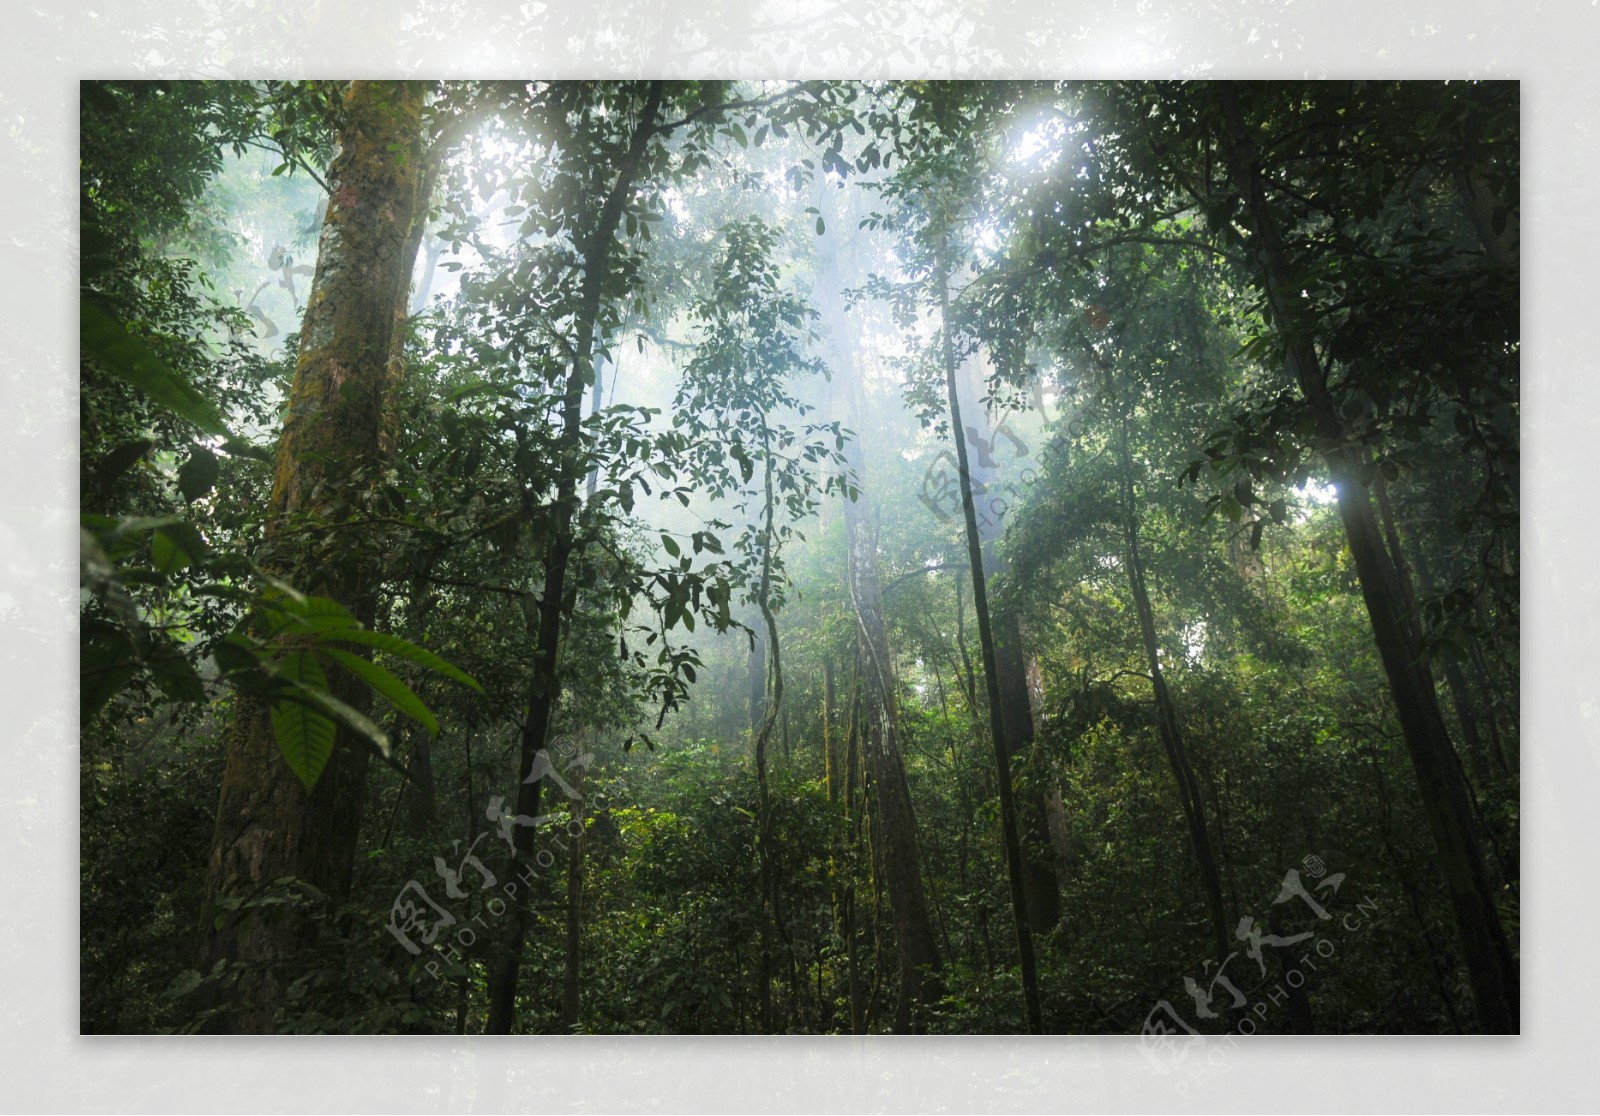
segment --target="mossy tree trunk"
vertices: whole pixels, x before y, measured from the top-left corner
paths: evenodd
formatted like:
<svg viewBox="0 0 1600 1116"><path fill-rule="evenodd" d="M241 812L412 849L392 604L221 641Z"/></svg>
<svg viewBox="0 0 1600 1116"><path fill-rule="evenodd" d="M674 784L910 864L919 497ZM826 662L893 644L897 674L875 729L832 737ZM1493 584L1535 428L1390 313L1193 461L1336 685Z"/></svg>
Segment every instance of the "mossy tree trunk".
<svg viewBox="0 0 1600 1116"><path fill-rule="evenodd" d="M372 622L374 575L351 540L350 522L361 491L381 473L399 368L398 351L425 198L423 158L423 85L406 82L353 82L345 95L340 154L328 170L329 198L276 465L262 563L311 593L338 601L366 625ZM215 923L216 904L225 899L247 900L283 876L297 877L335 898L348 894L365 791L369 752L341 727L331 759L310 792L280 756L265 703L240 697L228 732L226 761L208 869L199 961L204 972L218 961L245 961L266 970L239 985L217 1022L226 1031L269 1032L279 994L310 934L307 922L289 907L243 908ZM333 695L360 710L369 691L334 681Z"/></svg>
<svg viewBox="0 0 1600 1116"><path fill-rule="evenodd" d="M895 695L896 686L882 604L882 590L877 567L877 538L860 438L863 416L856 350L839 294L844 286L832 239L819 262L817 297L824 321L841 330L832 354L837 384L829 400L840 405L846 425L857 433L846 444L847 467L859 491L857 499L844 501L848 588L858 651L858 672L853 694L846 772L846 806L856 802L855 790L862 789L855 825L869 812L875 883L887 891L900 981L893 1028L900 1033L922 1029L929 1006L941 996L941 960L921 873L914 809L903 766ZM862 978L855 950L857 911L853 883L847 890L845 904L853 1033L863 1033L876 997L876 979L870 994ZM834 227L831 189L821 188L818 198L828 226Z"/></svg>

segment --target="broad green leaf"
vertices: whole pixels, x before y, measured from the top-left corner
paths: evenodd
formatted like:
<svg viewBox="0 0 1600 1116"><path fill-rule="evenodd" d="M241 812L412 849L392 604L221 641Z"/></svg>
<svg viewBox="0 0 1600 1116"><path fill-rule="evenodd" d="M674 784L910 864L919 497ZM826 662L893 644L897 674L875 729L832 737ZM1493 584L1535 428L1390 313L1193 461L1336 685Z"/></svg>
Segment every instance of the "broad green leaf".
<svg viewBox="0 0 1600 1116"><path fill-rule="evenodd" d="M208 494L214 486L220 470L220 462L215 453L205 447L198 447L178 470L177 479L179 491L186 502L192 503Z"/></svg>
<svg viewBox="0 0 1600 1116"><path fill-rule="evenodd" d="M213 404L188 383L144 341L130 334L121 321L87 298L80 306L80 342L83 359L132 385L206 433L219 436L230 436L225 423Z"/></svg>
<svg viewBox="0 0 1600 1116"><path fill-rule="evenodd" d="M85 618L80 647L80 714L85 721L102 707L131 680L138 670L137 652L125 631L119 627Z"/></svg>
<svg viewBox="0 0 1600 1116"><path fill-rule="evenodd" d="M320 652L348 670L390 701L400 711L425 726L435 736L439 731L438 720L415 693L399 678L387 669L356 654L325 646Z"/></svg>
<svg viewBox="0 0 1600 1116"><path fill-rule="evenodd" d="M351 642L373 647L409 660L452 679L481 693L483 688L469 675L431 652L396 636L364 629L341 630L329 634L326 639L337 642Z"/></svg>
<svg viewBox="0 0 1600 1116"><path fill-rule="evenodd" d="M157 528L151 542L151 554L152 564L157 571L166 574L176 573L204 557L208 549L198 531L190 524L177 523Z"/></svg>
<svg viewBox="0 0 1600 1116"><path fill-rule="evenodd" d="M385 761L390 760L391 750L387 733L365 714L325 691L317 691L306 689L291 689L279 692L285 700L296 701L306 704L339 722L358 737L370 743L374 751Z"/></svg>
<svg viewBox="0 0 1600 1116"><path fill-rule="evenodd" d="M203 682L190 660L175 648L150 658L149 663L152 676L165 695L174 701L197 704L205 701L207 696Z"/></svg>
<svg viewBox="0 0 1600 1116"><path fill-rule="evenodd" d="M297 697L286 695L270 704L270 717L276 742L287 763L309 792L314 787L332 754L336 734L334 720L305 700L300 700L306 692L326 691L326 679L313 654L308 651L294 651L278 667L278 674L300 688Z"/></svg>
<svg viewBox="0 0 1600 1116"><path fill-rule="evenodd" d="M294 627L303 630L323 632L359 628L358 622L343 605L330 599L302 595L298 597L263 597L264 606L277 614L271 622L271 630L277 634Z"/></svg>

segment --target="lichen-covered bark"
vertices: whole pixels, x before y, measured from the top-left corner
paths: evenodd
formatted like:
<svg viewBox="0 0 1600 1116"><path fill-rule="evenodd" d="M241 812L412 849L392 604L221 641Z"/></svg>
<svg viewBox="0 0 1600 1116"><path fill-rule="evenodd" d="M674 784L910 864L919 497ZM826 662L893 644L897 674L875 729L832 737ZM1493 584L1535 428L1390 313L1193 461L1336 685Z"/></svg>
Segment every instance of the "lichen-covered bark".
<svg viewBox="0 0 1600 1116"><path fill-rule="evenodd" d="M389 400L398 372L398 334L416 251L415 229L422 207L422 87L416 83L354 82L346 95L340 154L329 169L330 197L275 469L263 562L308 592L338 600L364 622L371 622L370 574L338 524L350 518L351 500L381 467ZM307 923L282 906L224 912L221 927L214 922L220 900L249 898L280 877L294 876L335 897L348 893L369 759L363 746L340 735L331 760L310 793L280 757L266 710L260 701L240 699L228 733L228 752L208 869L200 958L204 970L219 960L250 962L266 970L240 982L218 1020L221 1030L270 1032L276 1000L308 938ZM335 695L360 708L364 693L334 684Z"/></svg>
<svg viewBox="0 0 1600 1116"><path fill-rule="evenodd" d="M878 842L895 934L900 981L895 1020L895 1031L921 1030L927 1010L939 995L941 962L921 878L914 812L903 768L894 699L895 690L876 568L876 536L857 502L846 505L850 589L862 654L862 746L875 793L874 839Z"/></svg>
<svg viewBox="0 0 1600 1116"><path fill-rule="evenodd" d="M922 1030L928 1007L939 998L941 961L922 881L914 810L902 763L895 700L896 691L877 571L877 538L868 508L864 463L858 437L847 443L848 466L864 492L858 500L845 502L845 522L848 551L848 582L861 656L860 691L860 740L862 755L875 792L873 836L881 863L895 934L900 986L895 1015L896 1032ZM851 427L860 429L854 382L845 393Z"/></svg>

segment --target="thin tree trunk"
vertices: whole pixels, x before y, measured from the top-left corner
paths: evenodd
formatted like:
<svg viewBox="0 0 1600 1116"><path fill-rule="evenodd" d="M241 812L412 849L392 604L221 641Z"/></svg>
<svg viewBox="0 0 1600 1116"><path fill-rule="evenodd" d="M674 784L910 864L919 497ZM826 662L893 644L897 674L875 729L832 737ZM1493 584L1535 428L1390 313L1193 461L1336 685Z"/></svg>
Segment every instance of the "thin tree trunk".
<svg viewBox="0 0 1600 1116"><path fill-rule="evenodd" d="M346 93L341 153L328 170L331 189L276 466L262 564L347 607L365 625L373 620L373 573L359 560L360 547L341 547L342 561L329 563L295 551L300 520L336 522L352 476L379 465L388 444L393 392L400 370L399 343L424 197L422 108L424 88L418 83L354 82ZM331 759L309 792L279 754L267 707L258 700L241 694L228 735L228 751L207 872L199 961L202 972L222 960L273 964L291 960L306 945L311 929L290 906L243 908L216 926L212 913L222 899L247 899L283 876L298 877L337 899L348 894L364 801L369 753L341 725ZM282 990L274 976L263 976L238 989L217 1023L224 1030L266 1032L273 1030L273 1012ZM333 696L362 710L371 692L339 674L333 681Z"/></svg>
<svg viewBox="0 0 1600 1116"><path fill-rule="evenodd" d="M978 528L956 379L956 367L949 329L949 303L946 268L940 263L936 277L941 313L941 338L953 437L956 447L969 562L990 713L991 736L996 763L1000 813L1023 988L1027 1026L1030 1033L1043 1033L1043 1025L1031 931L1029 926L1020 839L1012 788L1007 737L983 567L982 546Z"/></svg>
<svg viewBox="0 0 1600 1116"><path fill-rule="evenodd" d="M1407 621L1399 578L1385 547L1357 461L1348 449L1332 448L1324 452L1337 493L1338 506L1433 838L1483 1029L1494 1034L1519 1031L1519 977L1495 902L1482 852L1473 836L1470 810L1428 667L1413 627ZM1250 243L1275 327L1286 344L1286 363L1312 410L1322 443L1336 448L1344 444L1342 427L1328 394L1325 372L1298 314L1299 284L1296 280L1269 205L1251 137L1231 89L1223 93L1226 134L1236 185L1244 201L1244 218L1252 234Z"/></svg>
<svg viewBox="0 0 1600 1116"><path fill-rule="evenodd" d="M837 803L839 790L837 764L833 726L834 708L836 700L833 660L829 651L824 647L823 654L824 678L822 724L824 770L825 784L830 804ZM822 617L826 627L826 610Z"/></svg>
<svg viewBox="0 0 1600 1116"><path fill-rule="evenodd" d="M992 616L996 656L995 667L1001 699L1001 723L1005 726L1008 769L1020 755L1033 764L1034 723L1021 618L1010 610ZM1059 884L1051 861L1044 795L1036 786L1015 793L1022 858L1023 885L1030 930L1041 935L1053 929L1060 917ZM1005 438L1012 438L1003 421L996 425L978 401L972 380L982 375L975 358L957 368L957 390L963 416L962 436L968 446L968 460L974 494L987 493L1002 480L1002 464L993 449ZM996 545L1004 529L1004 507L993 499L978 525L986 579L991 582L1005 574L1004 556ZM975 714L977 709L976 690L958 613L958 642L966 663Z"/></svg>
<svg viewBox="0 0 1600 1116"><path fill-rule="evenodd" d="M1050 843L1044 794L1036 788L1017 795L1024 893L1030 930L1037 934L1048 934L1058 923L1061 913L1059 883L1050 861ZM1032 761L1032 747L1035 736L1033 711L1028 687L1027 664L1020 622L1016 614L1007 610L994 617L996 665L1008 750L1007 767L1017 755Z"/></svg>
<svg viewBox="0 0 1600 1116"><path fill-rule="evenodd" d="M919 869L913 810L901 763L893 679L876 574L876 535L859 510L847 505L847 532L851 541L850 579L863 653L863 739L865 756L876 794L873 828L874 842L884 865L882 874L895 927L900 980L900 990L895 1021L897 1031L920 1029L925 1008L937 995L940 960Z"/></svg>
<svg viewBox="0 0 1600 1116"><path fill-rule="evenodd" d="M569 1032L577 1031L581 1018L581 978L584 856L586 839L583 791L584 772L581 766L575 766L567 778L579 796L572 801L572 819L576 824L575 829L569 829L570 844L567 877L567 898L562 1009L562 1027Z"/></svg>
<svg viewBox="0 0 1600 1116"><path fill-rule="evenodd" d="M1499 776L1503 778L1509 775L1509 769L1492 716L1492 710L1486 709L1485 723L1490 730L1490 742L1486 744L1479 730L1477 707L1471 696L1471 689L1458 661L1447 651L1440 656L1448 688L1455 704L1469 752L1480 765L1491 760ZM1437 587L1425 549L1418 547L1417 552L1417 569L1424 593L1433 594ZM1469 660L1476 644L1468 652Z"/></svg>
<svg viewBox="0 0 1600 1116"><path fill-rule="evenodd" d="M759 609L756 619L762 629L751 636L747 667L748 717L750 731L753 735L758 732L765 719L767 705L766 700L766 686L768 671L766 656L767 637L764 630L764 618L759 617Z"/></svg>
<svg viewBox="0 0 1600 1116"><path fill-rule="evenodd" d="M1152 682L1156 708L1158 733L1175 779L1210 918L1218 958L1225 958L1231 951L1220 870L1208 830L1200 788L1191 763L1175 704L1161 668L1158 636L1147 585L1140 540L1138 511L1135 501L1126 414L1119 417L1118 462L1121 481L1128 580L1138 620L1141 641Z"/></svg>
<svg viewBox="0 0 1600 1116"><path fill-rule="evenodd" d="M422 277L410 302L410 311L412 315L420 314L425 308L430 297L439 259L446 243L442 238L429 236L425 255L425 261Z"/></svg>
<svg viewBox="0 0 1600 1116"><path fill-rule="evenodd" d="M849 341L837 337L835 367L844 390L849 425L858 433L847 442L848 465L862 493L857 501L846 499L844 509L848 555L848 581L861 658L861 746L875 801L871 829L875 854L882 859L882 872L874 874L887 892L895 930L899 983L895 1027L899 1032L922 1029L928 1007L943 993L939 975L942 965L920 873L914 811L901 762L893 672L882 608L882 593L877 571L876 532L869 514L864 461L860 445L861 409L856 400L860 387ZM834 258L827 254L820 267L817 296L827 321L837 326L846 325L843 313L836 309L840 282ZM832 204L826 190L819 200L824 207ZM877 976L868 1009L876 999Z"/></svg>
<svg viewBox="0 0 1600 1116"><path fill-rule="evenodd" d="M858 800L860 762L859 749L861 710L860 679L861 675L860 656L858 651L852 683L846 746L844 794L847 814L850 820L850 838L847 880L843 898L843 934L847 952L848 990L851 1034L863 1034L864 1008L856 920L856 882L859 872L859 853L861 841L861 813Z"/></svg>
<svg viewBox="0 0 1600 1116"><path fill-rule="evenodd" d="M553 517L553 534L544 562L544 582L538 610L538 642L521 741L520 771L527 772L546 745L561 687L559 652L572 605L566 583L576 544L574 535L582 430L582 403L591 378L595 336L616 230L654 127L663 96L663 82L650 82L645 104L612 189L590 234L585 239L584 267L574 355L562 402L562 432L558 447L559 478ZM510 1034L512 1029L523 942L530 918L528 896L520 895L508 905L511 917L501 955L491 969L487 1034ZM518 825L513 834L514 864L526 867L531 860L536 826ZM520 783L515 809L518 815L538 817L541 780Z"/></svg>
<svg viewBox="0 0 1600 1116"><path fill-rule="evenodd" d="M769 432L763 415L761 422L762 445L764 462L764 511L761 570L757 601L771 653L772 700L765 707L756 735L754 751L758 780L758 849L761 884L761 914L758 924L760 954L759 965L761 1024L763 1031L770 1033L774 1030L770 1001L770 987L772 975L772 936L777 896L773 867L775 834L767 772L767 750L783 695L783 679L776 623L770 600L773 559L775 499L773 479L774 466Z"/></svg>

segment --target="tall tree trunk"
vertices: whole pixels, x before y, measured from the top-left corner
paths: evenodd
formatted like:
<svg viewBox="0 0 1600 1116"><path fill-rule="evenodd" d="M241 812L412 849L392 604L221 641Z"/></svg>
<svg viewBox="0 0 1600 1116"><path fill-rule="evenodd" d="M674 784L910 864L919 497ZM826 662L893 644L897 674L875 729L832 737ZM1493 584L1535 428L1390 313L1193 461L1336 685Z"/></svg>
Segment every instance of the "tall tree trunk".
<svg viewBox="0 0 1600 1116"><path fill-rule="evenodd" d="M1031 931L1029 925L1020 838L1010 770L1011 747L1008 742L987 593L982 552L956 377L956 365L949 327L948 271L941 261L936 276L940 309L941 342L953 438L956 448L969 563L990 714L990 729L996 764L999 806L1020 965L1028 1032L1042 1034L1043 1025Z"/></svg>
<svg viewBox="0 0 1600 1116"><path fill-rule="evenodd" d="M836 746L836 734L833 726L834 710L836 702L834 664L829 648L823 647L823 694L822 727L824 771L824 784L831 804L837 803L839 791L839 775L838 760L835 754ZM827 612L825 608L822 613L824 630L827 624Z"/></svg>
<svg viewBox="0 0 1600 1116"><path fill-rule="evenodd" d="M858 398L860 387L850 339L836 336L833 363L843 388L846 424L857 432L846 445L847 462L860 490L860 498L843 502L848 555L848 582L860 656L860 745L873 796L871 831L875 858L881 861L882 872L874 871L875 887L886 891L894 927L899 979L894 1029L901 1032L923 1029L927 1007L941 995L941 960L920 872L914 811L901 759L894 676L882 608L882 594L877 568L877 541L860 441L862 414ZM840 277L837 262L830 251L820 262L816 296L825 321L837 329L850 328L839 304ZM876 972L872 991L856 1029L867 1027L876 994ZM832 204L826 186L819 200L824 207Z"/></svg>
<svg viewBox="0 0 1600 1116"><path fill-rule="evenodd" d="M421 215L426 206L422 124L423 86L416 83L354 82L347 91L340 154L329 169L329 197L284 428L277 451L263 565L297 580L304 589L342 603L365 625L373 618L373 577L356 546L341 546L336 561L306 553L297 528L304 522L330 522L349 515L351 477L375 474L390 437L387 429L400 367L398 352ZM340 726L332 758L309 793L280 756L265 703L241 695L228 734L228 750L206 878L206 900L199 955L202 972L221 960L288 966L308 942L310 926L289 906L242 908L216 926L212 913L223 899L247 899L282 876L298 877L336 898L348 894L365 793L369 752ZM269 1032L282 986L277 975L265 974L241 987L216 1022L225 1030ZM371 693L341 676L333 682L333 695L361 710Z"/></svg>
<svg viewBox="0 0 1600 1116"><path fill-rule="evenodd" d="M1356 457L1347 449L1331 448L1324 453L1336 489L1338 507L1431 830L1483 1030L1496 1034L1519 1031L1519 976L1494 900L1482 851L1473 836L1469 805L1420 641L1405 612L1402 589L1391 557L1387 552ZM1302 284L1297 281L1267 199L1253 141L1231 89L1224 92L1225 134L1236 187L1244 203L1244 219L1251 234L1250 245L1275 327L1284 341L1288 369L1310 405L1323 445L1341 447L1345 439L1313 341L1297 311Z"/></svg>
<svg viewBox="0 0 1600 1116"><path fill-rule="evenodd" d="M772 697L766 705L756 732L754 755L758 780L758 850L761 885L761 914L758 926L760 956L759 965L761 1024L764 1031L771 1033L774 1027L770 1002L770 988L772 976L773 924L776 916L777 896L774 872L775 834L767 769L767 751L783 695L783 677L775 617L771 605L771 592L775 504L773 476L774 467L770 436L764 414L761 419L762 448L764 463L764 495L761 569L757 600L771 654Z"/></svg>
<svg viewBox="0 0 1600 1116"><path fill-rule="evenodd" d="M536 659L521 736L520 771L527 772L546 745L561 688L559 652L572 605L566 582L574 550L578 484L581 476L582 410L584 395L592 377L595 336L616 231L638 169L655 127L663 96L663 82L651 83L616 180L591 231L584 239L584 267L573 359L562 401L562 432L557 449L559 474L553 520L553 536L545 554L543 587L539 603ZM486 1034L510 1034L514 1022L516 989L530 913L527 895L508 903L510 918L502 952L490 970L489 1009ZM518 815L538 817L541 780L520 783L515 809ZM530 864L536 826L518 825L513 834L514 862L519 865Z"/></svg>
<svg viewBox="0 0 1600 1116"><path fill-rule="evenodd" d="M923 1010L935 996L941 964L920 875L913 810L901 762L893 677L875 567L876 534L861 511L847 509L847 534L850 539L850 581L864 655L862 693L863 749L875 792L874 839L883 863L883 876L895 928L900 978L900 995L896 1013L896 1030L920 1029Z"/></svg>
<svg viewBox="0 0 1600 1116"><path fill-rule="evenodd" d="M1219 959L1226 958L1231 951L1220 869L1207 826L1200 787L1190 761L1175 702L1166 683L1161 666L1156 625L1147 584L1140 541L1138 509L1135 500L1126 413L1119 416L1118 461L1122 493L1127 574L1139 624L1140 637L1151 679L1156 709L1158 734L1174 775L1199 872Z"/></svg>
<svg viewBox="0 0 1600 1116"><path fill-rule="evenodd" d="M1045 796L1038 787L1016 795L1021 845L1023 887L1030 931L1043 935L1054 929L1061 916L1059 881L1051 861L1051 849ZM1014 612L1007 610L994 615L996 666L1008 752L1007 767L1017 755L1032 758L1035 733L1033 709L1029 691L1027 663L1020 620Z"/></svg>
<svg viewBox="0 0 1600 1116"><path fill-rule="evenodd" d="M875 793L873 833L883 867L882 875L895 928L900 984L895 1021L896 1031L920 1030L926 1006L937 997L941 964L919 868L913 809L901 762L893 675L876 568L876 532L866 516L864 484L861 499L845 503L846 531L849 547L849 579L862 653L862 745ZM849 453L859 483L863 468L857 439L851 439Z"/></svg>
<svg viewBox="0 0 1600 1116"><path fill-rule="evenodd" d="M1052 863L1045 799L1041 789L1035 787L1015 794L1022 858L1023 885L1030 931L1042 934L1053 929L1061 917L1059 883ZM1035 732L1021 619L1008 609L992 616L1002 723L1005 727L1008 768L1019 755L1031 759ZM987 493L1004 478L996 449L1003 439L1015 438L1005 428L1004 419L996 425L979 402L976 389L982 378L980 362L974 358L957 369L957 385L974 494ZM1005 561L997 544L1004 530L1004 505L993 499L978 523L986 578L990 581L1005 575ZM958 639L969 677L969 690L976 699L976 688L964 641L960 639L958 615Z"/></svg>
<svg viewBox="0 0 1600 1116"><path fill-rule="evenodd" d="M1481 764L1488 758L1492 760L1497 774L1502 778L1509 777L1509 768L1490 709L1486 703L1487 725L1490 731L1489 745L1485 743L1480 730L1477 706L1472 698L1471 689L1458 660L1447 650L1441 657L1446 683L1456 707L1470 754ZM1425 548L1418 547L1416 554L1418 575L1423 591L1431 595L1436 592L1437 586ZM1468 652L1469 662L1476 645L1474 641Z"/></svg>
<svg viewBox="0 0 1600 1116"><path fill-rule="evenodd" d="M581 1018L581 986L583 883L586 835L584 829L583 768L575 766L569 777L574 789L580 796L572 801L572 817L577 827L568 830L571 841L569 848L562 1009L562 1026L567 1032L577 1031Z"/></svg>
<svg viewBox="0 0 1600 1116"><path fill-rule="evenodd" d="M420 314L425 308L430 297L439 259L446 245L446 241L439 237L428 236L424 257L424 266L421 279L410 301L410 311L412 315Z"/></svg>
<svg viewBox="0 0 1600 1116"><path fill-rule="evenodd" d="M846 882L843 894L843 935L847 952L847 975L850 1025L850 1034L862 1034L865 1008L860 966L856 913L856 883L859 873L861 834L861 811L858 801L860 763L859 750L861 714L861 656L858 649L852 684L847 730L844 785L846 812L850 822L849 851L845 872Z"/></svg>

